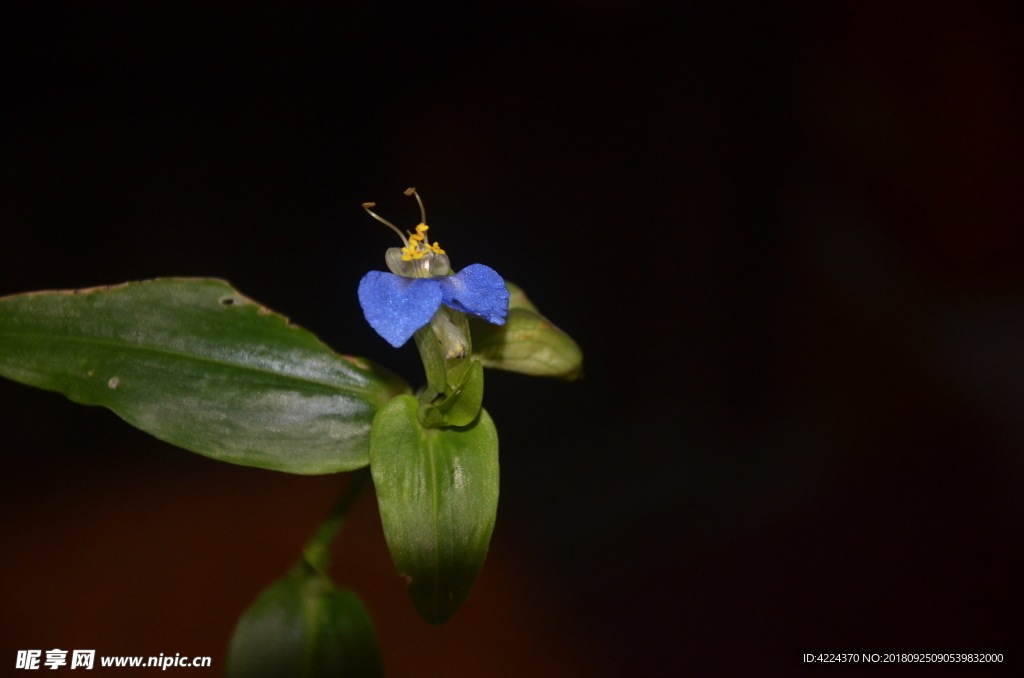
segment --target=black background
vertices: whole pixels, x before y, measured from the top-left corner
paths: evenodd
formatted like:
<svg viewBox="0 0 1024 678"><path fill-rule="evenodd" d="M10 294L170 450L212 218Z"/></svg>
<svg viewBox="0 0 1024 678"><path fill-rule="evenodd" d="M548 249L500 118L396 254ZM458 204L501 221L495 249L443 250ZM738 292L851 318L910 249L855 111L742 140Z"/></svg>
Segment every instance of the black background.
<svg viewBox="0 0 1024 678"><path fill-rule="evenodd" d="M572 384L489 373L485 400L502 436L502 499L491 555L469 604L439 631L417 621L388 560L371 499L366 498L337 550L336 580L358 590L376 621L392 676L777 674L802 650L1019 652L1022 647L1022 506L1024 502L1024 270L1021 24L1002 4L936 5L926 13L881 2L763 8L579 1L495 3L47 7L3 18L0 150L0 295L168 276L218 276L312 331L341 352L370 357L416 382L422 373L412 346L394 351L363 322L354 289L397 239L359 208L366 200L403 227L419 220L406 186L421 190L432 230L457 267L483 262L524 287L543 312L577 339L585 353L585 378ZM108 413L6 381L0 384L4 471L0 476L4 546L0 615L5 666L17 649L94 648L99 654L211 654L218 668L236 616L264 585L284 572L344 481L336 477L302 478L219 464L154 440Z"/></svg>

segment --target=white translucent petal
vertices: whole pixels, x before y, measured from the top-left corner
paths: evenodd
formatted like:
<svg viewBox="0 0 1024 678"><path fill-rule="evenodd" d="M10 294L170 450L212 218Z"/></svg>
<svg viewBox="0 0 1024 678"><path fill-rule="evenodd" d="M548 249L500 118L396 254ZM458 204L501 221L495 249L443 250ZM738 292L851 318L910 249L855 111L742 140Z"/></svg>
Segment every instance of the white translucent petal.
<svg viewBox="0 0 1024 678"><path fill-rule="evenodd" d="M451 273L451 269L449 259L446 254L432 253L426 256L431 257L430 266L430 274L433 276L448 275Z"/></svg>
<svg viewBox="0 0 1024 678"><path fill-rule="evenodd" d="M387 250L385 257L386 263L390 271L395 274L404 277L415 277L416 261L402 261L402 248L392 247Z"/></svg>

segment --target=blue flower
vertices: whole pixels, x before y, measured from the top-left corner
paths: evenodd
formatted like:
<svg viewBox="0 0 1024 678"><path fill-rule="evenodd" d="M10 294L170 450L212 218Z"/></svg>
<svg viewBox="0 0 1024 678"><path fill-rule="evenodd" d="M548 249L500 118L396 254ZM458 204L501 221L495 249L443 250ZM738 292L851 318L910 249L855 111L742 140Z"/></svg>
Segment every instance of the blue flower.
<svg viewBox="0 0 1024 678"><path fill-rule="evenodd" d="M370 271L360 281L358 292L360 304L370 325L393 346L400 347L421 327L427 324L442 303L457 310L481 317L493 324L504 325L507 312L509 293L500 275L491 268L481 264L473 264L454 275L425 278L411 278L380 271Z"/></svg>
<svg viewBox="0 0 1024 678"><path fill-rule="evenodd" d="M394 226L369 210L373 203L363 204L367 212L393 229L401 236L406 247L389 249L385 259L392 272L370 271L360 281L358 291L359 302L370 325L393 346L400 347L420 328L429 323L442 304L459 311L481 317L493 324L504 325L507 313L509 293L500 275L488 266L474 264L451 276L447 256L437 243L430 245L425 238L427 227L420 201L422 221L408 238ZM405 193L419 199L413 188Z"/></svg>

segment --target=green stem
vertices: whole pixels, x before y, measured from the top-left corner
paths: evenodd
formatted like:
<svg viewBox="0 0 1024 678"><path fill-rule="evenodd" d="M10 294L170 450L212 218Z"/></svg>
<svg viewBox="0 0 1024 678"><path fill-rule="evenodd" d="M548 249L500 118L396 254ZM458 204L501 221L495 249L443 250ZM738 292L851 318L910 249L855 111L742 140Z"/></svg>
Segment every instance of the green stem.
<svg viewBox="0 0 1024 678"><path fill-rule="evenodd" d="M303 548L303 558L306 564L322 574L326 575L330 565L330 550L332 542L347 519L350 512L371 477L369 466L351 473L349 480L344 490L321 523Z"/></svg>
<svg viewBox="0 0 1024 678"><path fill-rule="evenodd" d="M414 336L426 372L428 387L421 396L421 403L430 403L438 394L449 395L461 386L472 363L472 351L468 320L464 313L441 305L428 324L418 329Z"/></svg>

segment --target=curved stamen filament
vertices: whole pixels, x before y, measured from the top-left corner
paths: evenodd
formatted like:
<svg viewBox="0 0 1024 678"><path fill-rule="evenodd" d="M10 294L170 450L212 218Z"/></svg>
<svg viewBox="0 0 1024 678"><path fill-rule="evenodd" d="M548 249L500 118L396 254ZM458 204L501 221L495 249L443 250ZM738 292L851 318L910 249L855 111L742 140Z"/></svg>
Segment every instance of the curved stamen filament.
<svg viewBox="0 0 1024 678"><path fill-rule="evenodd" d="M371 216L392 229L399 235L406 247L409 247L409 241L403 233L393 224L373 212L370 208L376 206L372 201L367 203L363 203L362 206Z"/></svg>
<svg viewBox="0 0 1024 678"><path fill-rule="evenodd" d="M424 224L426 223L425 212L425 208L423 202L415 188L416 187L410 187L403 192L407 196L411 195L415 197L419 205L421 213L421 223Z"/></svg>

